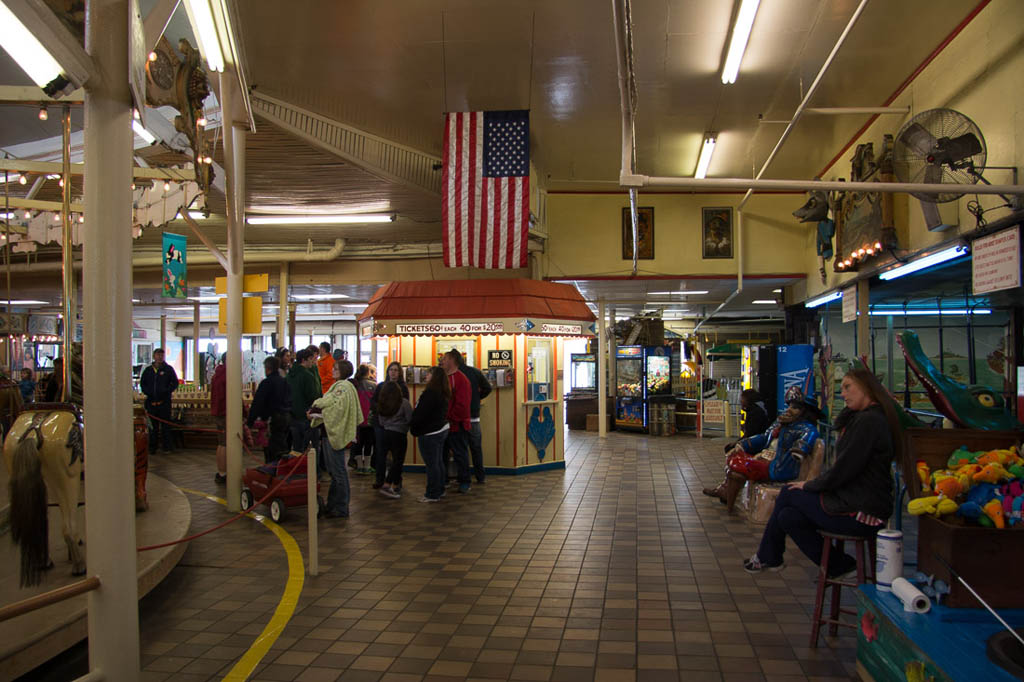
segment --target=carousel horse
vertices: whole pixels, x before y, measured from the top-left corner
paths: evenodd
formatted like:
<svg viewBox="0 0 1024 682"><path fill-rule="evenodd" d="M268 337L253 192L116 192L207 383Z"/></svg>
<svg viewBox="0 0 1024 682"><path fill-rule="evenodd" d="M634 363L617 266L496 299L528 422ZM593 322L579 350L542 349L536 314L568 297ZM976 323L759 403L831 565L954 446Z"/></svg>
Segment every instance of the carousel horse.
<svg viewBox="0 0 1024 682"><path fill-rule="evenodd" d="M63 534L72 568L72 575L83 575L86 571L86 563L80 540L77 518L80 481L84 462L83 430L77 407L70 404L42 404L19 414L4 441L3 452L9 475L11 537L21 550L20 584L24 587L40 584L42 572L53 566L49 556L48 519L48 495L58 503L63 519Z"/></svg>

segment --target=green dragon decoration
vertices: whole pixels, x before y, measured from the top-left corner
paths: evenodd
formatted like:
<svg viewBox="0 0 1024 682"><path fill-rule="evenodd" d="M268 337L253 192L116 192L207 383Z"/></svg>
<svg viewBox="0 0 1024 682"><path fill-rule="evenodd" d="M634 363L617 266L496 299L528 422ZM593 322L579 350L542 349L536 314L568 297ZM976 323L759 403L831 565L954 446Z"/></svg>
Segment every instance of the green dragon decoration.
<svg viewBox="0 0 1024 682"><path fill-rule="evenodd" d="M896 337L905 357L907 365L920 380L935 407L959 427L986 430L1020 430L1024 428L1013 415L1006 411L1003 397L989 387L976 385L966 386L947 377L939 371L923 351L917 334L909 330L898 333Z"/></svg>

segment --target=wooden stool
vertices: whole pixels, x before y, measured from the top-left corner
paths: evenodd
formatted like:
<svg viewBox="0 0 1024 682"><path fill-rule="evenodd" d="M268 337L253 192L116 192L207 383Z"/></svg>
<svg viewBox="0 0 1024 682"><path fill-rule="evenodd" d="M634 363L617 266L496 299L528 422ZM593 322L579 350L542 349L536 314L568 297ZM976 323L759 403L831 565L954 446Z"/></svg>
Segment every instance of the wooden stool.
<svg viewBox="0 0 1024 682"><path fill-rule="evenodd" d="M828 624L831 637L837 635L839 626L857 628L856 624L844 622L840 619L840 614L856 615L856 610L840 608L841 590L843 586L854 587L867 582L875 583L875 563L876 545L874 536L867 537L838 534L819 530L818 532L823 538L823 547L809 647L816 648L821 625ZM827 569L834 542L836 552L844 553L844 545L847 541L855 543L856 575L856 583L827 577ZM828 619L822 616L826 588L832 588L830 613Z"/></svg>

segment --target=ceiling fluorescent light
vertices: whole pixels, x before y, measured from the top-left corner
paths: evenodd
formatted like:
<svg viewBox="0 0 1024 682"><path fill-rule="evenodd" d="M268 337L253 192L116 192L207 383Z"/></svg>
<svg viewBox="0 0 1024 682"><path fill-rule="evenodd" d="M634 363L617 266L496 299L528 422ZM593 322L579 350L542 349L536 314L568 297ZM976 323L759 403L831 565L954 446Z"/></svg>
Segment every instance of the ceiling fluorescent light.
<svg viewBox="0 0 1024 682"><path fill-rule="evenodd" d="M309 301L324 300L329 300L349 298L349 296L344 294L292 294L289 298L297 300Z"/></svg>
<svg viewBox="0 0 1024 682"><path fill-rule="evenodd" d="M773 305L777 304L777 301L773 299L760 299L758 300L753 300L752 303L755 304L760 304Z"/></svg>
<svg viewBox="0 0 1024 682"><path fill-rule="evenodd" d="M723 84L730 84L735 83L758 9L760 0L742 0L732 32L730 43L721 78Z"/></svg>
<svg viewBox="0 0 1024 682"><path fill-rule="evenodd" d="M649 292L648 295L653 296L689 295L701 295L709 293L707 290L682 290L678 291Z"/></svg>
<svg viewBox="0 0 1024 682"><path fill-rule="evenodd" d="M279 216L265 216L247 217L246 222L252 225L324 225L347 224L383 223L395 221L395 216L386 214L342 214L340 215L316 215L294 216L283 215Z"/></svg>
<svg viewBox="0 0 1024 682"><path fill-rule="evenodd" d="M156 140L155 136L151 133L142 125L140 121L133 120L132 125L133 130L138 135L148 144L153 144Z"/></svg>
<svg viewBox="0 0 1024 682"><path fill-rule="evenodd" d="M189 211L189 216L194 220L204 220L208 217L205 212L198 211Z"/></svg>
<svg viewBox="0 0 1024 682"><path fill-rule="evenodd" d="M201 52L211 72L224 72L224 61L222 49L210 4L208 0L185 0L186 9L196 35Z"/></svg>
<svg viewBox="0 0 1024 682"><path fill-rule="evenodd" d="M705 178L709 166L716 142L716 137L709 135L704 138L694 177L698 179Z"/></svg>
<svg viewBox="0 0 1024 682"><path fill-rule="evenodd" d="M842 291L835 291L833 292L805 302L805 308L813 308L842 298Z"/></svg>
<svg viewBox="0 0 1024 682"><path fill-rule="evenodd" d="M5 305L48 305L48 301L35 300L27 299L21 300L17 300L1 301L0 300L0 304Z"/></svg>
<svg viewBox="0 0 1024 682"><path fill-rule="evenodd" d="M35 36L11 11L4 2L0 2L0 37L0 44L25 72L40 88L47 89L52 82L62 77L63 68Z"/></svg>
<svg viewBox="0 0 1024 682"><path fill-rule="evenodd" d="M219 301L223 297L219 296L196 296L192 297L188 297L188 299L194 301L204 303L210 302L210 303Z"/></svg>
<svg viewBox="0 0 1024 682"><path fill-rule="evenodd" d="M905 311L901 308L896 309L875 309L870 311L870 315L877 316L914 316L963 315L971 314L978 315L988 315L992 313L992 309L980 308L971 310L963 309L923 309L909 309Z"/></svg>
<svg viewBox="0 0 1024 682"><path fill-rule="evenodd" d="M883 280L892 280L953 259L961 257L968 254L968 248L963 245L959 245L916 259L911 262L880 274L879 278Z"/></svg>

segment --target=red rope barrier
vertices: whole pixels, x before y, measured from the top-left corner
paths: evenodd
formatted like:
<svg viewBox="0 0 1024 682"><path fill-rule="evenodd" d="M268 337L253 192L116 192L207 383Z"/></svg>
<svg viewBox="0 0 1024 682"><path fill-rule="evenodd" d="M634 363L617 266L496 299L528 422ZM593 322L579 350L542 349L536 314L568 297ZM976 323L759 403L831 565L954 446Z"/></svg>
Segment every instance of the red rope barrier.
<svg viewBox="0 0 1024 682"><path fill-rule="evenodd" d="M196 539L228 525L236 521L246 515L254 508L258 505L263 503L273 495L279 487L285 483L295 471L301 461L309 455L304 453L297 457L287 475L283 476L260 500L256 501L247 509L240 512L233 517L217 525L196 534L177 540L159 544L141 547L137 547L137 552L147 551L167 547Z"/></svg>

